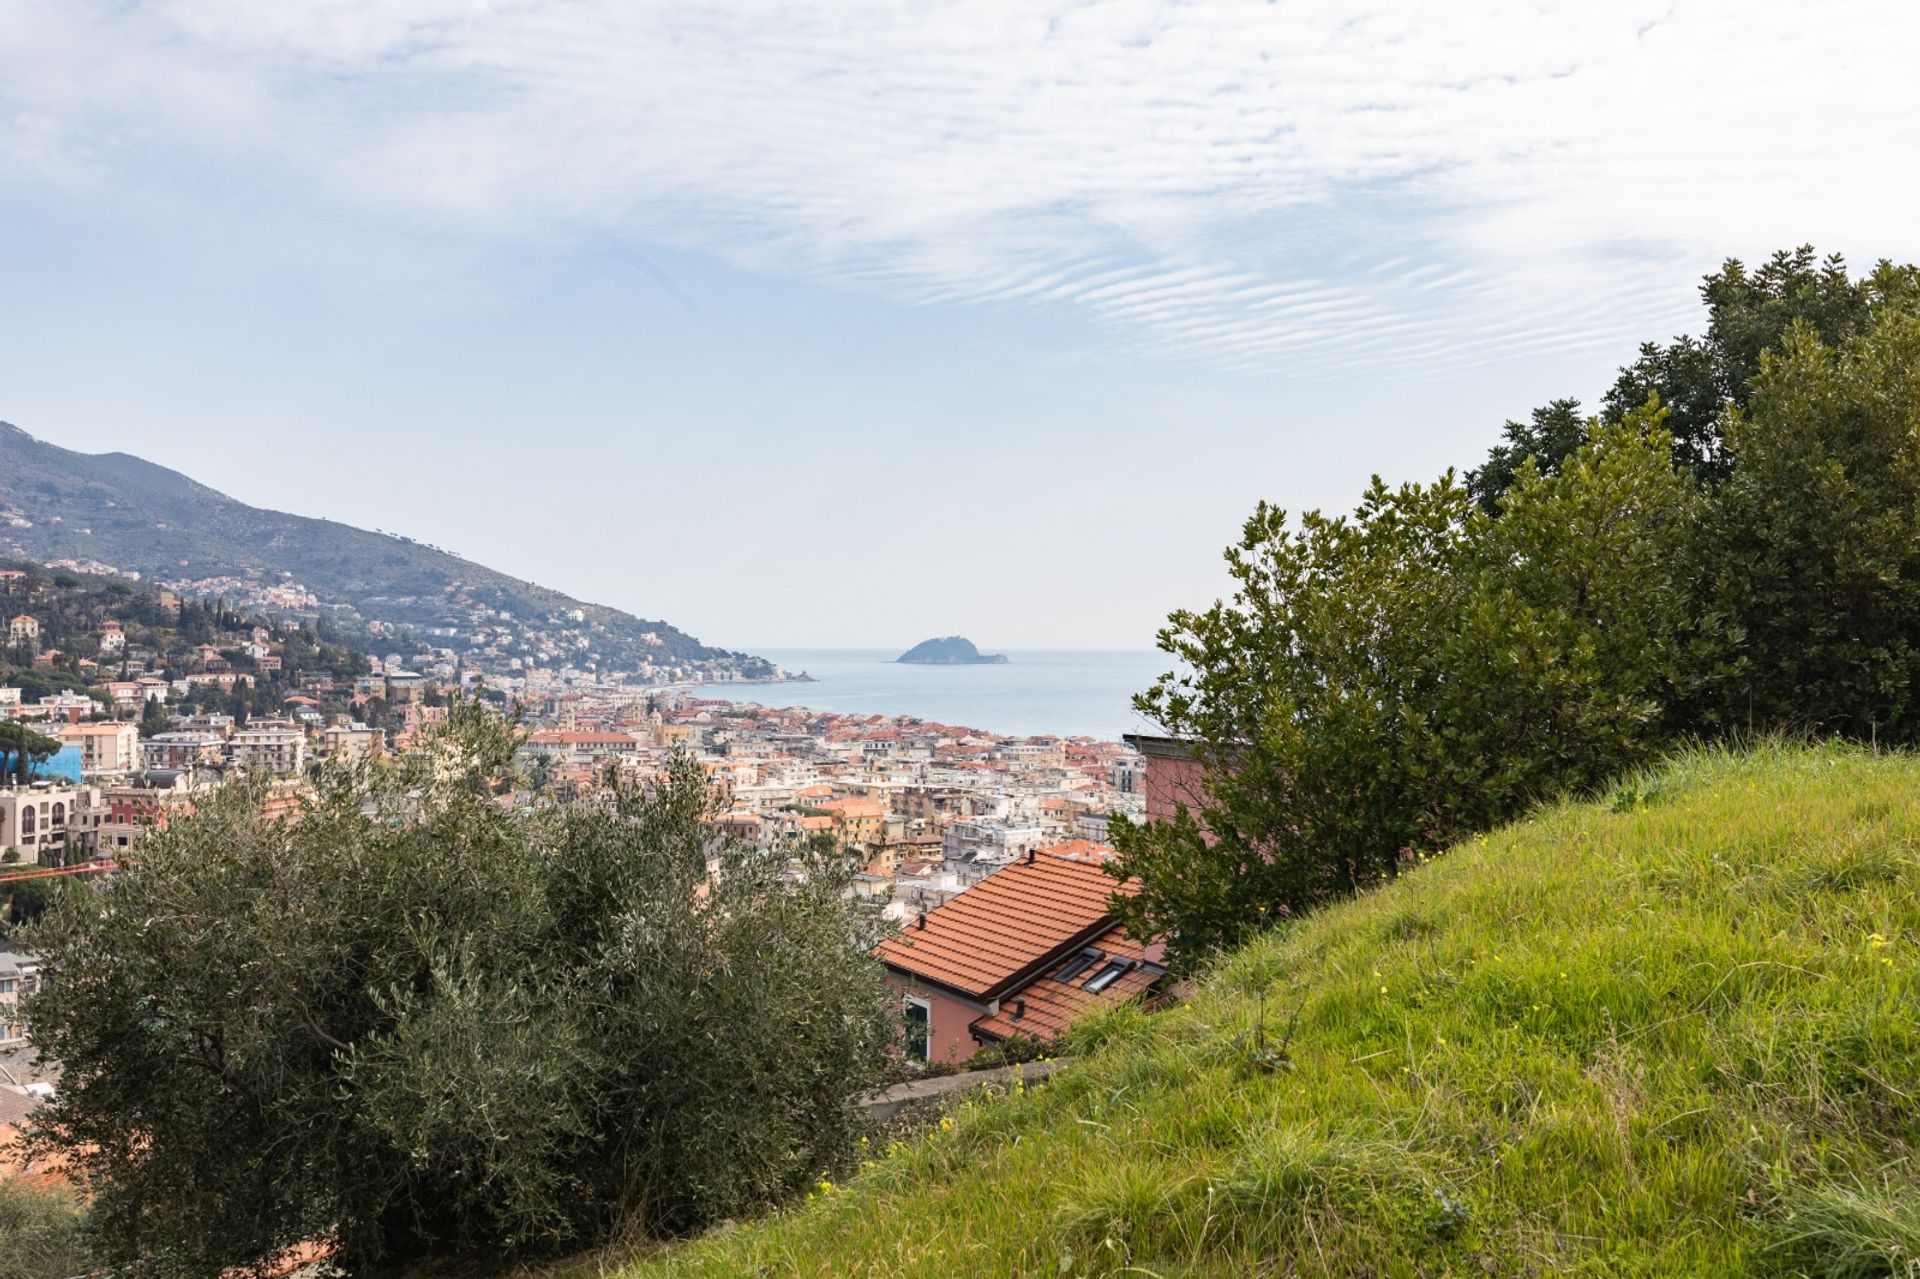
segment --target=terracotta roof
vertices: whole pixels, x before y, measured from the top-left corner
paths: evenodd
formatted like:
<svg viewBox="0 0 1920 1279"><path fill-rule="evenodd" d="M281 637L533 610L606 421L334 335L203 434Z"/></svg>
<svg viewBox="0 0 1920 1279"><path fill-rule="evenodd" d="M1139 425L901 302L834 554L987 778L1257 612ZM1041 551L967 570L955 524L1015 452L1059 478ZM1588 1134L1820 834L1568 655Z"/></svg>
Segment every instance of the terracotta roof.
<svg viewBox="0 0 1920 1279"><path fill-rule="evenodd" d="M1039 854L1031 860L1010 864L928 914L924 929L913 925L877 946L875 952L888 965L978 998L990 998L1079 938L1097 934L1112 923L1107 904L1117 885L1096 865Z"/></svg>
<svg viewBox="0 0 1920 1279"><path fill-rule="evenodd" d="M1041 851L1051 855L1077 861L1100 863L1117 859L1119 854L1112 846L1084 839L1072 839L1049 847Z"/></svg>
<svg viewBox="0 0 1920 1279"><path fill-rule="evenodd" d="M976 1019L969 1028L975 1035L1004 1040L1019 1035L1051 1043L1092 1006L1124 1003L1145 993L1164 977L1167 970L1146 960L1147 948L1129 938L1124 931L1116 927L1079 949L1099 951L1101 957L1065 982L1053 978L1077 950L1064 957L1044 976L1000 998L1000 1012ZM1136 964L1098 993L1087 991L1083 985L1112 960L1132 960Z"/></svg>

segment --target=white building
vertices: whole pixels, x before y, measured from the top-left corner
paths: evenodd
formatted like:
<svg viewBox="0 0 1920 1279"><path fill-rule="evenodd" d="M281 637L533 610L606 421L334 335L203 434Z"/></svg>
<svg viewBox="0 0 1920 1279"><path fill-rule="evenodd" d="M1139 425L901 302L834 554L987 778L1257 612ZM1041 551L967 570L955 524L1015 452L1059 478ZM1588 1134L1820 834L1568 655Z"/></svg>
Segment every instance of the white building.
<svg viewBox="0 0 1920 1279"><path fill-rule="evenodd" d="M0 862L11 852L19 865L64 865L92 858L95 832L101 818L101 792L95 787L36 783L29 786L0 789Z"/></svg>
<svg viewBox="0 0 1920 1279"><path fill-rule="evenodd" d="M63 725L55 731L62 744L80 746L83 775L122 774L132 771L140 765L140 744L137 727L132 722L84 723Z"/></svg>
<svg viewBox="0 0 1920 1279"><path fill-rule="evenodd" d="M297 776L305 769L307 743L305 733L291 726L260 722L235 732L226 744L227 761L250 772L265 773L276 776Z"/></svg>

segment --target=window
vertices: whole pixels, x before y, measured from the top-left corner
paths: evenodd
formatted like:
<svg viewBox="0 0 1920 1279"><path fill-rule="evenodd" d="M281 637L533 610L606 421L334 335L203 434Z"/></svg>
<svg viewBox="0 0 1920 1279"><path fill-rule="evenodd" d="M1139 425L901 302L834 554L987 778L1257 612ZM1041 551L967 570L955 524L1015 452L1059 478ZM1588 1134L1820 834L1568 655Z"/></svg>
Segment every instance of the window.
<svg viewBox="0 0 1920 1279"><path fill-rule="evenodd" d="M908 995L904 1000L903 1013L906 1055L911 1059L921 1061L931 1061L931 1045L930 1005L924 1000Z"/></svg>
<svg viewBox="0 0 1920 1279"><path fill-rule="evenodd" d="M23 806L19 812L19 819L20 831L23 836L30 837L36 833L37 825L37 817L36 810L30 806Z"/></svg>
<svg viewBox="0 0 1920 1279"><path fill-rule="evenodd" d="M1132 961L1115 959L1109 962L1084 984L1083 989L1091 993L1099 993L1107 988L1120 976L1130 969Z"/></svg>
<svg viewBox="0 0 1920 1279"><path fill-rule="evenodd" d="M1103 951L1088 949L1070 958L1054 974L1054 980L1064 983L1072 981L1103 957Z"/></svg>
<svg viewBox="0 0 1920 1279"><path fill-rule="evenodd" d="M10 978L0 979L0 995L9 995L15 993L17 983L16 979Z"/></svg>

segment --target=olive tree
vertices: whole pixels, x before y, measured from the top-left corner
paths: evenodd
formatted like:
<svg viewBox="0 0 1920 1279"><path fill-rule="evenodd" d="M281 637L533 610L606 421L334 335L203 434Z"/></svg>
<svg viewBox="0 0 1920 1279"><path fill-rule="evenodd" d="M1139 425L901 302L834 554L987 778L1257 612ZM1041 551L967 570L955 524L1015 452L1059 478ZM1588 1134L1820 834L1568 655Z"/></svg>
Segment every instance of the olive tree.
<svg viewBox="0 0 1920 1279"><path fill-rule="evenodd" d="M63 1086L34 1139L81 1169L95 1198L90 1220L101 1260L165 1277L263 1265L299 1243L324 1242L356 1273L437 1252L577 1247L624 1228L679 1232L790 1195L848 1156L854 1097L877 1080L892 1028L880 970L867 955L880 921L846 893L846 871L824 862L802 874L708 833L703 774L683 757L655 783L614 782L599 799L525 813L503 806L517 735L467 703L425 750L396 771L365 765L322 773L313 802L294 820L263 817L258 793L237 786L143 841L139 856L107 886L75 890L37 929L49 982L27 1011L35 1043L64 1066Z"/></svg>

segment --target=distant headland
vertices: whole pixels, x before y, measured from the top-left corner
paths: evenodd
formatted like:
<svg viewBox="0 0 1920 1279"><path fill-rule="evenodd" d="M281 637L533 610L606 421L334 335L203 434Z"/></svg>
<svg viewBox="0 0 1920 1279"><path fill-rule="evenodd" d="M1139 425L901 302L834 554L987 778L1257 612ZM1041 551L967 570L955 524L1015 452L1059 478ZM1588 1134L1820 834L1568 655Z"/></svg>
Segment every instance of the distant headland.
<svg viewBox="0 0 1920 1279"><path fill-rule="evenodd" d="M970 640L958 635L927 640L913 647L897 659L897 663L912 664L975 665L982 664L1007 664L1010 658L1003 654L981 654Z"/></svg>

